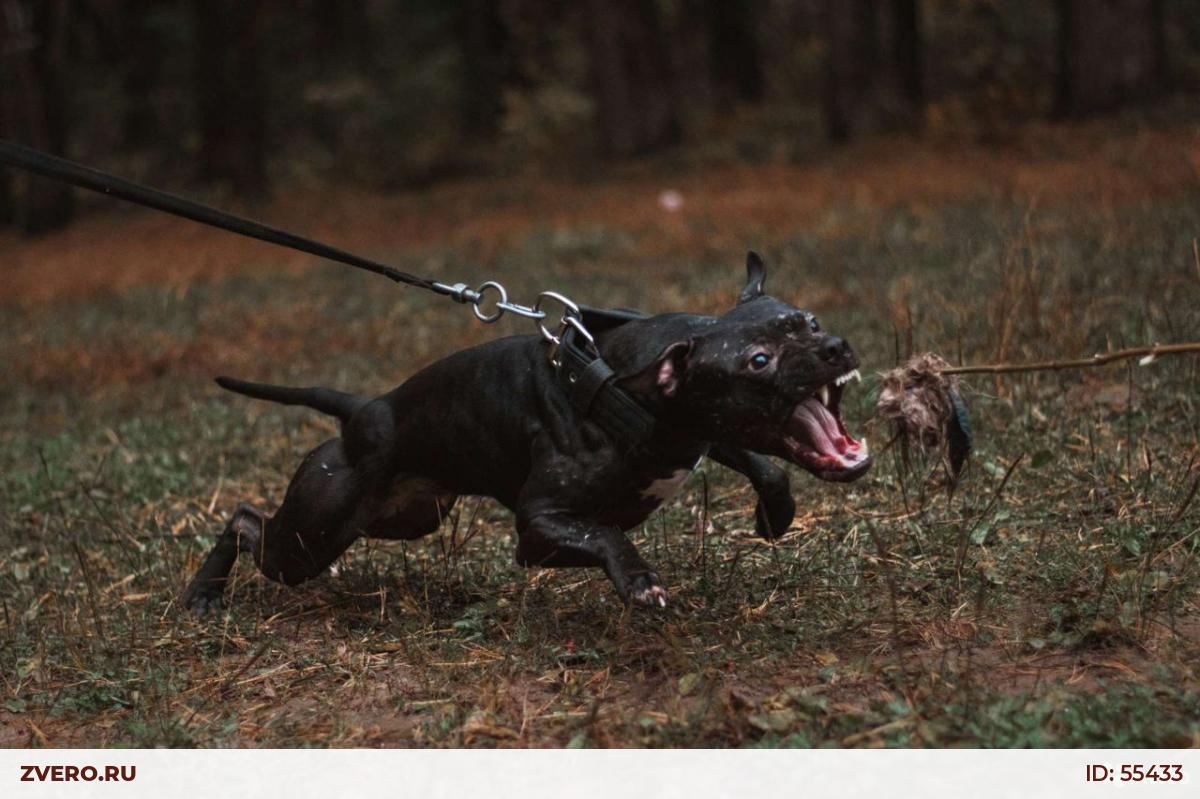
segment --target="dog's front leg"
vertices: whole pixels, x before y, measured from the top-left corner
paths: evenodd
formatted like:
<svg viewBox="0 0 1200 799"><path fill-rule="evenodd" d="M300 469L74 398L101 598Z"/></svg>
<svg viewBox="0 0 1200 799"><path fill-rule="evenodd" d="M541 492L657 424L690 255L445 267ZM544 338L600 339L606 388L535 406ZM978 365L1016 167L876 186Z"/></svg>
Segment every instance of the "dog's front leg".
<svg viewBox="0 0 1200 799"><path fill-rule="evenodd" d="M790 482L787 472L764 456L747 450L715 445L709 452L709 457L727 467L748 477L759 498L756 507L756 532L765 539L771 540L781 537L789 528L793 520L796 506L790 491Z"/></svg>
<svg viewBox="0 0 1200 799"><path fill-rule="evenodd" d="M519 565L549 567L599 567L604 569L623 601L653 606L666 607L667 594L656 571L641 557L634 545L619 528L556 512L528 515L518 511L518 543L516 558Z"/></svg>

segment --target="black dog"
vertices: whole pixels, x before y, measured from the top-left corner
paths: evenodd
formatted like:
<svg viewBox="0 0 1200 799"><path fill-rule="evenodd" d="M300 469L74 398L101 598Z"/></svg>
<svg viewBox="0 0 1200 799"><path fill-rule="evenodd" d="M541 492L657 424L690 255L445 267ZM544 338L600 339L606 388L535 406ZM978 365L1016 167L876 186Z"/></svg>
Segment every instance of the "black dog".
<svg viewBox="0 0 1200 799"><path fill-rule="evenodd" d="M865 445L848 436L837 411L843 387L857 373L858 359L846 341L822 331L813 315L763 294L765 265L751 252L747 264L749 280L734 309L720 317L677 313L624 319L595 335L596 362L563 380L561 357L552 363L540 336L511 336L458 352L426 368L388 394L372 399L321 388L282 388L219 378L222 387L253 397L313 408L340 418L343 434L322 444L305 456L275 516L241 504L184 594L184 605L198 611L218 605L238 551L249 551L265 576L292 585L319 575L358 538L414 539L435 531L460 495L490 495L517 514L516 561L524 566L601 566L625 601L665 606L667 596L659 577L624 534L670 497L705 454L748 477L759 495L756 515L758 533L773 538L786 532L795 511L786 473L763 456L779 456L828 481L851 481L865 474L872 462ZM603 388L620 407L655 423L636 447L583 409L568 389L589 382L587 403Z"/></svg>

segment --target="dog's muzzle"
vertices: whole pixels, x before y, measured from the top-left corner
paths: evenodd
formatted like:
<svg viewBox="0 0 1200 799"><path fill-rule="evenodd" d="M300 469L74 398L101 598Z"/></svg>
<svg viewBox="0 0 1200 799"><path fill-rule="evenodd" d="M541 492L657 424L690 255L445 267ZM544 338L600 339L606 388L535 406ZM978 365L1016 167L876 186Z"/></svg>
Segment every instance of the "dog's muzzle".
<svg viewBox="0 0 1200 799"><path fill-rule="evenodd" d="M846 482L856 480L868 471L872 462L867 442L854 439L846 430L839 411L842 394L847 383L860 379L858 370L854 369L838 377L795 406L785 424L784 443L790 460L823 480Z"/></svg>

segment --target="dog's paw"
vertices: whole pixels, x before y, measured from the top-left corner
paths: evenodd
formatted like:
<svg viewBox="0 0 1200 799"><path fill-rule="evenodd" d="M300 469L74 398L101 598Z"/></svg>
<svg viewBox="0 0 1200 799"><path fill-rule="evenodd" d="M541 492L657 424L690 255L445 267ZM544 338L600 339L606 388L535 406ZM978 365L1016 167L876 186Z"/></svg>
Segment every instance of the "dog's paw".
<svg viewBox="0 0 1200 799"><path fill-rule="evenodd" d="M774 540L783 536L788 530L794 518L796 506L790 492L786 491L766 497L761 497L757 503L755 512L756 524L756 531L758 535L767 540Z"/></svg>
<svg viewBox="0 0 1200 799"><path fill-rule="evenodd" d="M667 606L668 595L657 574L652 572L646 572L632 577L629 582L628 595L628 600L632 603L650 607L663 608Z"/></svg>
<svg viewBox="0 0 1200 799"><path fill-rule="evenodd" d="M180 597L180 603L186 611L198 618L219 614L223 609L223 587L205 586L193 582Z"/></svg>

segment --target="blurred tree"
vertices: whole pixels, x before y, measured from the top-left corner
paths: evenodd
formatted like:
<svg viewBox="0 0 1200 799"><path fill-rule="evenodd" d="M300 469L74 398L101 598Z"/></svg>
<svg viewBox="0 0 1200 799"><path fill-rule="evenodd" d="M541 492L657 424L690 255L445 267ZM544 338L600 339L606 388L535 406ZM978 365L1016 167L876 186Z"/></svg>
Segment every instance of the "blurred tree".
<svg viewBox="0 0 1200 799"><path fill-rule="evenodd" d="M1165 40L1165 0L1057 0L1058 22L1058 92L1057 103L1060 113L1074 114L1107 109L1135 99L1139 99L1165 88L1169 76Z"/></svg>
<svg viewBox="0 0 1200 799"><path fill-rule="evenodd" d="M1200 0L653 0L406 0L186 0L0 0L0 132L31 145L174 186L194 174L248 195L264 191L270 171L280 181L315 178L388 187L419 185L475 169L590 166L597 148L618 157L652 152L687 138L699 157L763 158L803 155L826 133L835 139L926 124L938 132L973 132L993 142L1017 121L1044 116L1057 105L1067 114L1101 110L1165 87L1193 90L1200 85ZM52 228L72 215L71 189L12 171L0 177L0 215L32 231ZM731 115L727 108L767 97L796 98Z"/></svg>
<svg viewBox="0 0 1200 799"><path fill-rule="evenodd" d="M13 200L11 179L8 170L0 170L0 227L7 225L14 221L15 215L15 209L13 204Z"/></svg>
<svg viewBox="0 0 1200 799"><path fill-rule="evenodd" d="M155 0L73 0L72 32L77 39L91 37L96 45L98 66L106 73L117 76L120 90L118 103L125 107L118 124L120 143L124 148L137 149L154 143L159 135L158 122L150 96L157 85L166 48L149 22L154 12L162 3ZM77 53L82 61L87 58L83 53Z"/></svg>
<svg viewBox="0 0 1200 799"><path fill-rule="evenodd" d="M194 31L194 93L200 142L198 172L201 180L217 182L229 182L236 193L253 196L260 195L266 191L266 77L264 73L264 0L191 0Z"/></svg>
<svg viewBox="0 0 1200 799"><path fill-rule="evenodd" d="M284 19L273 20L269 37L270 50L265 67L272 100L267 127L278 134L278 144L293 164L313 161L313 151L304 152L308 137L322 149L331 168L351 171L345 160L347 152L361 147L362 141L353 141L362 122L361 110L376 87L380 76L368 3L340 0L304 0ZM389 37L388 48L405 49L406 43ZM289 145L297 145L299 150L288 151Z"/></svg>
<svg viewBox="0 0 1200 799"><path fill-rule="evenodd" d="M496 134L504 110L503 89L511 70L508 65L509 33L502 17L499 0L462 0L456 22L462 56L462 122L465 134L470 139L484 138Z"/></svg>
<svg viewBox="0 0 1200 799"><path fill-rule="evenodd" d="M624 156L646 153L678 142L682 132L668 64L667 51L656 3L650 0L586 0L583 18L588 49L599 139L602 150L609 155Z"/></svg>
<svg viewBox="0 0 1200 799"><path fill-rule="evenodd" d="M370 68L370 29L366 3L343 0L313 0L309 25L312 32L313 54L319 65L319 69L326 74L340 70L358 71Z"/></svg>
<svg viewBox="0 0 1200 799"><path fill-rule="evenodd" d="M40 0L31 4L16 0L0 0L0 51L3 55L5 79L2 84L4 111L0 116L5 125L4 135L44 151L61 154L67 151L68 116L65 73L67 66L66 32L70 8L67 0ZM74 197L70 187L59 182L21 174L11 195L11 211L15 222L25 233L34 234L61 227L70 221L74 213Z"/></svg>
<svg viewBox="0 0 1200 799"><path fill-rule="evenodd" d="M0 74L12 76L16 74L16 67L15 63L16 49L15 43L10 35L10 27L6 20L6 9L4 3L0 1ZM9 225L15 220L15 198L13 192L13 170L0 166L0 228ZM13 97L14 81L10 79L0 82L0 137L14 138L16 134L12 123L13 117Z"/></svg>
<svg viewBox="0 0 1200 799"><path fill-rule="evenodd" d="M151 96L160 79L166 54L163 40L148 22L155 6L161 4L161 0L125 0L126 7L122 9L117 21L118 29L119 65L126 108L121 131L124 146L138 148L155 142L161 135L159 122Z"/></svg>
<svg viewBox="0 0 1200 799"><path fill-rule="evenodd" d="M919 0L893 0L892 7L895 18L894 44L895 48L895 60L899 78L901 93L914 116L914 121L920 122L920 108L925 100L921 39L921 8Z"/></svg>
<svg viewBox="0 0 1200 799"><path fill-rule="evenodd" d="M71 81L80 116L95 124L72 125L76 155L95 160L119 153L135 171L146 170L148 175L178 170L192 158L187 145L193 131L194 105L190 89L192 28L189 4L162 0L69 0L72 10L70 23ZM102 107L98 108L86 102L88 95Z"/></svg>
<svg viewBox="0 0 1200 799"><path fill-rule="evenodd" d="M717 90L718 102L723 103L731 99L756 102L763 97L765 78L760 58L757 25L761 5L751 0L707 0L707 9L712 79Z"/></svg>
<svg viewBox="0 0 1200 799"><path fill-rule="evenodd" d="M1022 122L1045 117L1055 106L1056 11L1053 3L1034 3L1027 0L992 0L987 3L963 3L959 0L926 0L921 9L925 24L922 54L927 66L924 76L928 105L924 120L935 134L971 135L981 141L995 143L1009 140Z"/></svg>
<svg viewBox="0 0 1200 799"><path fill-rule="evenodd" d="M913 129L920 125L924 95L921 55L921 29L920 6L917 0L893 0L883 3L872 0L825 0L823 15L827 47L825 101L826 129L831 140L843 140L860 133L903 128Z"/></svg>

